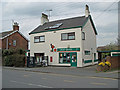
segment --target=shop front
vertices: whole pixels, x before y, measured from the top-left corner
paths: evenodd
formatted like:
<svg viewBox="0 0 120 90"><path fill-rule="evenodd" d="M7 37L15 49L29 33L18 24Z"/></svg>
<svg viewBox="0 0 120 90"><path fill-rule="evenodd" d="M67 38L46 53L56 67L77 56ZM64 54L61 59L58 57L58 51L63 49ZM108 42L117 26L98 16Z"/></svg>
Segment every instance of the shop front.
<svg viewBox="0 0 120 90"><path fill-rule="evenodd" d="M71 64L72 67L77 67L77 52L80 52L80 48L59 48L58 47L57 52L59 52L59 64Z"/></svg>

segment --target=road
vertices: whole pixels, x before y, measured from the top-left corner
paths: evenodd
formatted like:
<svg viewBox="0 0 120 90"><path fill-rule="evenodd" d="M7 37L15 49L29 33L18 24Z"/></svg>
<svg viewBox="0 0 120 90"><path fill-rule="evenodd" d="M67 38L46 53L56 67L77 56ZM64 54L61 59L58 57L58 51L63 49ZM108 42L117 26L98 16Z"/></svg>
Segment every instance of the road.
<svg viewBox="0 0 120 90"><path fill-rule="evenodd" d="M81 76L69 75L59 74L47 73L35 72L25 71L13 70L7 69L3 69L2 76L3 76L2 79L3 77L2 83L3 81L2 86L2 88L118 88L118 81L117 79L107 78L92 77L88 75L89 76Z"/></svg>

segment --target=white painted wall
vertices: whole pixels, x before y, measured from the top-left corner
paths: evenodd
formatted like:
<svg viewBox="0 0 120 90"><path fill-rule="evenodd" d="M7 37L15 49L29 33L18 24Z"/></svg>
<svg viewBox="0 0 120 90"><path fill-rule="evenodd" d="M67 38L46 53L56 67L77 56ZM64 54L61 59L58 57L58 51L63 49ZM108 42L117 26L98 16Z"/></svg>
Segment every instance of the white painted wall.
<svg viewBox="0 0 120 90"><path fill-rule="evenodd" d="M45 53L46 56L49 56L49 60L50 60L50 56L54 57L53 58L53 62L51 64L51 62L48 64L53 65L58 65L59 63L59 53L57 52L50 52L51 48L50 44L56 45L54 46L57 48L67 48L70 44L70 48L81 48L79 49L83 48L81 46L81 28L73 28L75 29L62 30L56 31L54 34L54 31L47 32L41 33L31 34L30 37L30 56L34 56L34 53ZM61 41L61 33L68 33L71 32L75 32L75 40L71 40ZM45 35L45 42L41 43L34 43L34 37L37 36L42 36L40 35ZM83 67L82 66L80 59L81 60L80 58L82 58L78 55L82 55L81 53L81 49L80 52L77 53L78 59L77 57L78 67L81 67L79 66ZM67 64L63 64L61 65L65 65Z"/></svg>
<svg viewBox="0 0 120 90"><path fill-rule="evenodd" d="M82 40L82 45L83 53L82 51L83 56L82 54L83 57L81 57L85 60L92 60L92 63L87 63L83 65L85 66L89 65L94 64L94 53L96 53L96 57L98 57L96 49L97 49L96 44L96 37L93 27L92 27L90 19L88 19L88 21L85 25L82 31L83 32L85 33L85 40ZM84 51L87 50L91 52L90 55L85 55Z"/></svg>
<svg viewBox="0 0 120 90"><path fill-rule="evenodd" d="M33 34L30 35L30 56L34 56L34 53L43 53L47 56L49 56L49 60L50 60L50 56L54 57L53 58L53 62L48 61L50 65L61 65L70 66L70 64L59 64L59 52L50 52L51 48L50 44L51 44L55 45L56 49L59 48L68 48L69 45L71 49L72 48L80 48L80 52L77 52L77 67L81 67L93 64L95 64L94 61L94 57L93 59L94 55L92 54L96 53L96 57L98 57L96 50L96 36L90 21L89 19L88 21L84 27L82 31L81 32L81 28L76 28L63 30L53 31L46 32ZM75 40L71 40L61 41L61 33L69 33L71 32L75 32ZM45 35L45 42L39 43L34 43L34 37L37 36L43 36L41 35ZM87 60L92 60L92 63L83 64L82 59ZM88 50L91 51L91 55L85 55L84 50ZM85 40L82 40L82 32L85 32L86 38Z"/></svg>

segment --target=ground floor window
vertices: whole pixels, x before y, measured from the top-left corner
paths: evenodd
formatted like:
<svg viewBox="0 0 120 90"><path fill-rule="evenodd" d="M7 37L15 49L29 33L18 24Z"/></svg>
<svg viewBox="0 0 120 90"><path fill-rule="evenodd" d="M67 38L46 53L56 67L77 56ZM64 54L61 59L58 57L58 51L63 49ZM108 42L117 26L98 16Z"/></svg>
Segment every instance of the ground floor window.
<svg viewBox="0 0 120 90"><path fill-rule="evenodd" d="M90 55L90 51L85 51L85 55Z"/></svg>
<svg viewBox="0 0 120 90"><path fill-rule="evenodd" d="M70 53L59 53L59 63L70 63Z"/></svg>
<svg viewBox="0 0 120 90"><path fill-rule="evenodd" d="M59 53L59 63L76 63L77 61L77 53L72 52L74 53L66 52L61 52L63 53Z"/></svg>

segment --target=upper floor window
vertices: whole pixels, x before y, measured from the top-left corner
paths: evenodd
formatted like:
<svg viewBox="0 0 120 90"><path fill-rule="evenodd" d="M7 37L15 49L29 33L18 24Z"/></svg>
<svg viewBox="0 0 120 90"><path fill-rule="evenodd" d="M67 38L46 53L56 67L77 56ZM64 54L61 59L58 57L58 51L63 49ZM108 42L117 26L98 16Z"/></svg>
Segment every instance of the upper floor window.
<svg viewBox="0 0 120 90"><path fill-rule="evenodd" d="M39 42L39 36L35 36L37 37L34 37L34 42Z"/></svg>
<svg viewBox="0 0 120 90"><path fill-rule="evenodd" d="M61 40L75 40L75 32L70 32L72 33L62 33L61 36Z"/></svg>
<svg viewBox="0 0 120 90"><path fill-rule="evenodd" d="M82 32L82 40L85 40L85 32Z"/></svg>
<svg viewBox="0 0 120 90"><path fill-rule="evenodd" d="M45 36L35 36L34 38L34 42L37 43L41 42L45 42Z"/></svg>
<svg viewBox="0 0 120 90"><path fill-rule="evenodd" d="M13 40L13 46L16 46L16 40Z"/></svg>
<svg viewBox="0 0 120 90"><path fill-rule="evenodd" d="M39 40L40 38L40 42L45 42L45 36L40 36Z"/></svg>

